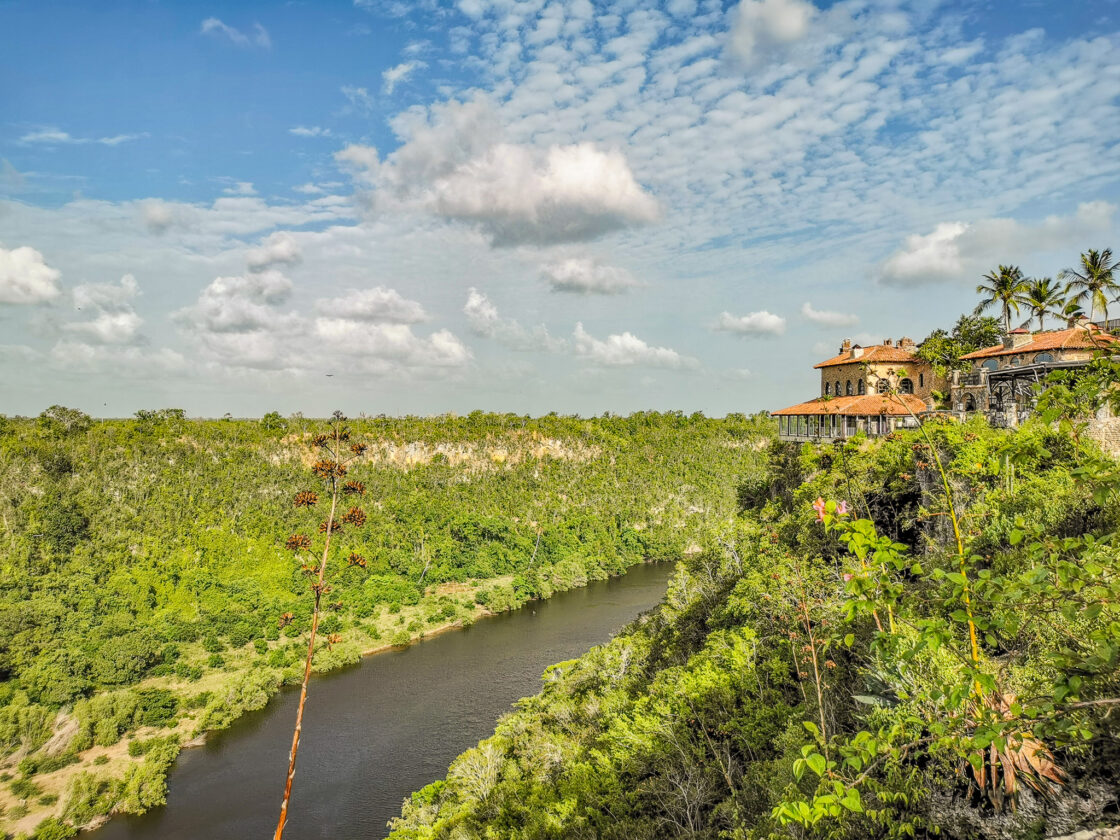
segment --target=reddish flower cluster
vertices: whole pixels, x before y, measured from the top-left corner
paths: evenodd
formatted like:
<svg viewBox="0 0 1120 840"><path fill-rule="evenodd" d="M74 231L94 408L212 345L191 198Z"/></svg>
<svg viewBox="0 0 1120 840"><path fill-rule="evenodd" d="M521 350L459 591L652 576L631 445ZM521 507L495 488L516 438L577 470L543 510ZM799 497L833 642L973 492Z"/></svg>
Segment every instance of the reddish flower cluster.
<svg viewBox="0 0 1120 840"><path fill-rule="evenodd" d="M306 550L311 548L311 539L305 535L299 534L293 534L287 539L286 548L292 551Z"/></svg>
<svg viewBox="0 0 1120 840"><path fill-rule="evenodd" d="M367 565L366 559L362 556L356 553L351 553L348 558L348 566L357 566L364 569Z"/></svg>
<svg viewBox="0 0 1120 840"><path fill-rule="evenodd" d="M360 481L347 481L343 487L343 492L350 495L364 495L366 490L364 483Z"/></svg>
<svg viewBox="0 0 1120 840"><path fill-rule="evenodd" d="M342 478L346 473L346 469L342 464L329 460L321 460L313 466L313 473L323 479L329 479L333 477Z"/></svg>
<svg viewBox="0 0 1120 840"><path fill-rule="evenodd" d="M332 649L332 645L339 643L342 639L342 635L335 633L327 635L327 642L328 650Z"/></svg>
<svg viewBox="0 0 1120 840"><path fill-rule="evenodd" d="M311 446L315 448L323 448L329 445L330 439L326 434L317 434L312 439Z"/></svg>
<svg viewBox="0 0 1120 840"><path fill-rule="evenodd" d="M350 450L355 456L360 456L365 453L368 448L366 444L358 443L354 443L350 445Z"/></svg>
<svg viewBox="0 0 1120 840"><path fill-rule="evenodd" d="M279 628L283 628L288 625L291 624L294 619L294 614L290 612L285 612L280 618L278 622Z"/></svg>
<svg viewBox="0 0 1120 840"><path fill-rule="evenodd" d="M294 498L294 503L295 507L310 507L316 505L319 499L318 494L312 491L299 491Z"/></svg>
<svg viewBox="0 0 1120 840"><path fill-rule="evenodd" d="M301 566L301 572L306 576L317 576L319 572L319 566L317 562L315 563L306 563Z"/></svg>
<svg viewBox="0 0 1120 840"><path fill-rule="evenodd" d="M343 526L341 522L337 521L330 522L326 521L322 521L318 527L320 533L327 533L329 529L330 533L338 533L343 530Z"/></svg>
<svg viewBox="0 0 1120 840"><path fill-rule="evenodd" d="M365 523L367 518L365 513L361 508L355 507L351 507L342 517L343 522L354 525L356 527L362 527Z"/></svg>

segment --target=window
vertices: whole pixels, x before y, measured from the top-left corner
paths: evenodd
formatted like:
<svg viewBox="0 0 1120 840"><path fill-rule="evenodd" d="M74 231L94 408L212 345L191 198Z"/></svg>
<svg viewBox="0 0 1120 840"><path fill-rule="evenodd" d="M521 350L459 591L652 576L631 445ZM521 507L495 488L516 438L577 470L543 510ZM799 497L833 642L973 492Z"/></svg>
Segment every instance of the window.
<svg viewBox="0 0 1120 840"><path fill-rule="evenodd" d="M853 389L851 380L846 380L845 393L847 395L853 395Z"/></svg>
<svg viewBox="0 0 1120 840"><path fill-rule="evenodd" d="M877 383L876 388L877 393L881 394L885 394L889 388L889 382L884 378L880 378Z"/></svg>
<svg viewBox="0 0 1120 840"><path fill-rule="evenodd" d="M860 379L857 384L857 389L858 395L864 395L866 392L865 383L863 379Z"/></svg>
<svg viewBox="0 0 1120 840"><path fill-rule="evenodd" d="M841 384L838 379L835 383L834 392L835 396L841 396Z"/></svg>
<svg viewBox="0 0 1120 840"><path fill-rule="evenodd" d="M831 390L831 384L826 381L824 388L824 396L830 396Z"/></svg>
<svg viewBox="0 0 1120 840"><path fill-rule="evenodd" d="M919 388L924 388L924 373L920 373L919 376Z"/></svg>
<svg viewBox="0 0 1120 840"><path fill-rule="evenodd" d="M1053 362L1054 360L1052 354L1048 353L1038 353L1034 358L1034 363L1038 364L1043 363Z"/></svg>
<svg viewBox="0 0 1120 840"><path fill-rule="evenodd" d="M914 385L912 380L908 378L903 378L899 384L899 389L902 394L914 394Z"/></svg>
<svg viewBox="0 0 1120 840"><path fill-rule="evenodd" d="M974 397L972 394L968 394L965 399L964 410L967 412L972 412L976 411L976 402Z"/></svg>
<svg viewBox="0 0 1120 840"><path fill-rule="evenodd" d="M994 371L998 369L998 361L995 359L989 359L982 364L982 368L989 371Z"/></svg>

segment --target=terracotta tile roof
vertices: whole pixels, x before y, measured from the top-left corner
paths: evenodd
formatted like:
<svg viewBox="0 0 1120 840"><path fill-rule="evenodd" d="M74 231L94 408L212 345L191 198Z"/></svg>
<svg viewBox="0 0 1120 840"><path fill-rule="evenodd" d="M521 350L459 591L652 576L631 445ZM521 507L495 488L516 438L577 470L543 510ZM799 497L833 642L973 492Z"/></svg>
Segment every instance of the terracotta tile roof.
<svg viewBox="0 0 1120 840"><path fill-rule="evenodd" d="M863 348L863 353L857 358L852 358L850 352L846 352L817 364L813 367L818 369L824 367L845 364L857 364L867 362L914 362L925 364L922 360L915 356L913 352L894 346L875 345Z"/></svg>
<svg viewBox="0 0 1120 840"><path fill-rule="evenodd" d="M960 358L966 359L975 359L1035 352L1066 349L1075 350L1095 349L1096 346L1086 327L1076 326L1068 329L1034 333L1030 342L1011 348L1006 347L1002 344L969 353ZM1094 328L1094 338L1098 341L1113 343L1120 342L1117 338Z"/></svg>
<svg viewBox="0 0 1120 840"><path fill-rule="evenodd" d="M881 414L894 415L908 415L909 413L900 401L904 401L911 411L916 414L928 410L925 401L913 395L896 395L866 394L868 395L825 398L819 398L773 412L773 416L790 415L845 415L872 416Z"/></svg>

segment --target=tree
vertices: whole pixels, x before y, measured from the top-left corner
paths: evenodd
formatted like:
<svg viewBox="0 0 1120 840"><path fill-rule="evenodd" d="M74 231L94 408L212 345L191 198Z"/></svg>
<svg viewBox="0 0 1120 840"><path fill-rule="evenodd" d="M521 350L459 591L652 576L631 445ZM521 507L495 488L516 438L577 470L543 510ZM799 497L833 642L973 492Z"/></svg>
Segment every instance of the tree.
<svg viewBox="0 0 1120 840"><path fill-rule="evenodd" d="M936 372L943 376L954 370L969 370L970 363L961 361L961 357L976 350L993 346L999 342L1000 334L999 323L994 317L974 315L962 315L958 320L951 334L942 329L935 330L921 344L915 355L933 364Z"/></svg>
<svg viewBox="0 0 1120 840"><path fill-rule="evenodd" d="M1039 330L1044 330L1044 318L1046 314L1051 314L1060 308L1064 302L1064 290L1051 278L1032 278L1027 281L1026 287L1020 298L1020 304L1028 308L1033 317L1037 317Z"/></svg>
<svg viewBox="0 0 1120 840"><path fill-rule="evenodd" d="M1020 296L1025 289L1025 281L1021 270L1016 266L1001 265L982 277L988 282L978 284L976 290L978 294L985 295L974 311L974 315L979 315L990 307L997 305L1001 308L1004 332L1009 332L1011 328L1010 322L1012 308L1018 313Z"/></svg>
<svg viewBox="0 0 1120 840"><path fill-rule="evenodd" d="M1095 314L1096 308L1101 308L1106 322L1108 317L1107 307L1110 296L1114 296L1120 289L1114 277L1114 270L1120 266L1120 260L1113 260L1112 250L1107 248L1100 251L1091 249L1080 255L1080 270L1073 268L1064 269L1059 274L1059 279L1066 281L1066 294L1075 291L1079 292L1071 299L1078 301L1088 299L1090 306L1090 320Z"/></svg>

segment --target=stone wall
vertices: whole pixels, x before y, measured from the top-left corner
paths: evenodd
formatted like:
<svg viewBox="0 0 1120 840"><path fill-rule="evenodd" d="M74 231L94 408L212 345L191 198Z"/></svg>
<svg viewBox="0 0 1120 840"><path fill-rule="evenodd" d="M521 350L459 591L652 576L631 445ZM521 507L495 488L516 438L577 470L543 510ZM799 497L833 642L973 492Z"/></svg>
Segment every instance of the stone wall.
<svg viewBox="0 0 1120 840"><path fill-rule="evenodd" d="M824 395L824 386L827 381L834 386L838 380L842 389L850 379L853 387L853 395L858 393L857 382L864 378L866 385L865 393L872 394L876 393L876 386L879 378L886 378L892 387L897 387L899 377L894 374L897 369L904 369L914 385L914 395L927 400L933 390L948 392L947 381L934 375L931 365L923 362L867 363L856 359L852 363L832 365L821 369L820 395ZM846 391L842 390L840 395L846 395Z"/></svg>
<svg viewBox="0 0 1120 840"><path fill-rule="evenodd" d="M1105 417L1103 418L1094 418L1088 422L1087 435L1098 443L1105 452L1120 459L1120 417Z"/></svg>

